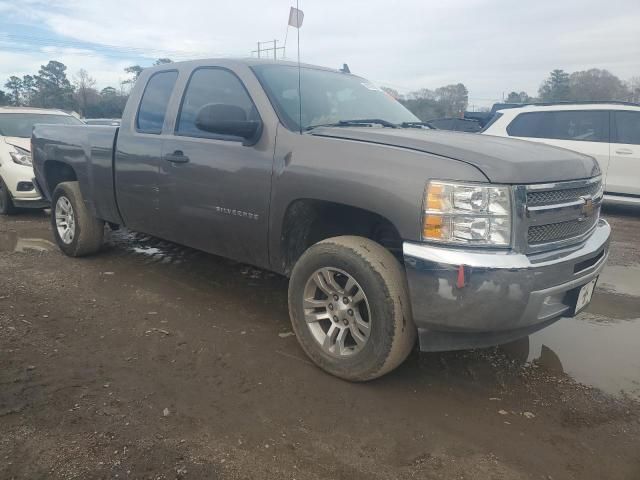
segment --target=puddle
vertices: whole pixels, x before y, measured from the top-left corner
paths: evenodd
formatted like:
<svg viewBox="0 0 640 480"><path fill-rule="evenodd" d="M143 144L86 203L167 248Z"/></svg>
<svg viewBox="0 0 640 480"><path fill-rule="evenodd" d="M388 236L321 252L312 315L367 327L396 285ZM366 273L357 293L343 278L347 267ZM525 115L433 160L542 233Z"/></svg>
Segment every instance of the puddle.
<svg viewBox="0 0 640 480"><path fill-rule="evenodd" d="M535 362L552 373L565 373L580 383L598 388L608 393L616 395L623 392L640 400L640 351L638 347L640 336L640 318L626 321L610 321L605 317L584 313L577 317L562 319L549 327L529 337L528 343L527 362ZM525 341L523 349L527 347Z"/></svg>
<svg viewBox="0 0 640 480"><path fill-rule="evenodd" d="M580 383L598 388L608 393L616 395L622 392L640 400L640 266L634 265L628 267L612 265L605 267L600 277L593 301L586 311L574 318L565 318L519 342L505 346L509 356L519 361L534 362L552 373L564 373Z"/></svg>
<svg viewBox="0 0 640 480"><path fill-rule="evenodd" d="M56 248L55 244L49 240L42 238L27 238L19 236L17 232L0 232L0 251L18 252L33 251L43 252L44 251L50 251Z"/></svg>
<svg viewBox="0 0 640 480"><path fill-rule="evenodd" d="M640 297L640 266L607 266L599 277L598 284L599 288L614 293L636 297Z"/></svg>

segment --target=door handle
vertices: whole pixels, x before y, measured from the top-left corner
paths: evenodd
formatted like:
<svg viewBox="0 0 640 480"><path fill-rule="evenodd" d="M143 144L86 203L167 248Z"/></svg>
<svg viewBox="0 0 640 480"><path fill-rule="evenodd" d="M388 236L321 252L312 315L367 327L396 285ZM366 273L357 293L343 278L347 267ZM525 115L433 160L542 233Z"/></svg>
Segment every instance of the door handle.
<svg viewBox="0 0 640 480"><path fill-rule="evenodd" d="M621 148L616 150L615 153L621 155L629 155L633 154L633 151L630 149L625 148Z"/></svg>
<svg viewBox="0 0 640 480"><path fill-rule="evenodd" d="M177 150L173 152L174 153L164 155L164 158L166 161L174 163L185 163L189 162L189 157L185 155L184 154L181 150Z"/></svg>

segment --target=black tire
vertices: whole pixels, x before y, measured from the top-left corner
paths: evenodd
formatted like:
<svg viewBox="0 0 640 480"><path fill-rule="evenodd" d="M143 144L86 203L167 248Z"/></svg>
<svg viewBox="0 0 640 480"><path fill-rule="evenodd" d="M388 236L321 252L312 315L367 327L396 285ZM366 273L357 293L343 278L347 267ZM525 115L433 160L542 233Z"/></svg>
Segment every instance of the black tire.
<svg viewBox="0 0 640 480"><path fill-rule="evenodd" d="M73 257L78 257L90 255L99 251L103 243L104 229L104 222L92 216L83 201L78 182L64 182L57 185L52 196L51 211L51 219L55 240L61 250L67 255ZM62 239L58 230L57 219L57 209L58 201L63 197L68 201L71 207L74 219L72 231L73 231L73 236L69 242Z"/></svg>
<svg viewBox="0 0 640 480"><path fill-rule="evenodd" d="M17 213L18 209L14 206L12 198L10 193L6 185L0 176L0 215L11 215Z"/></svg>
<svg viewBox="0 0 640 480"><path fill-rule="evenodd" d="M343 236L324 240L310 247L298 261L293 269L289 285L289 308L293 328L303 349L316 365L335 376L351 381L366 381L382 376L399 366L406 358L415 344L416 330L412 320L406 277L403 268L392 254L380 245L366 238L351 236ZM341 270L353 278L365 293L370 311L370 331L368 339L359 352L343 357L332 356L322 348L305 319L304 299L308 281L314 273L324 268Z"/></svg>

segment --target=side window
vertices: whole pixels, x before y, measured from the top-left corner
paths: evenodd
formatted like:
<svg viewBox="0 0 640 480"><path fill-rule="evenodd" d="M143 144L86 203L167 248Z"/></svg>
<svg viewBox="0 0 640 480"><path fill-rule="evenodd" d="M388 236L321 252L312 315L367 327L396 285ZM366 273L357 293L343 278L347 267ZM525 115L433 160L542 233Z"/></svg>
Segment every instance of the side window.
<svg viewBox="0 0 640 480"><path fill-rule="evenodd" d="M509 136L524 137L528 137L541 138L541 132L540 125L542 124L544 113L524 113L517 116L507 127L507 132Z"/></svg>
<svg viewBox="0 0 640 480"><path fill-rule="evenodd" d="M229 71L221 68L201 68L194 71L187 86L180 111L176 131L177 135L219 138L220 136L199 129L196 125L196 119L201 109L206 106L219 105L223 109L230 120L243 121L259 120L258 113L252 101L243 85L237 77Z"/></svg>
<svg viewBox="0 0 640 480"><path fill-rule="evenodd" d="M526 113L519 115L507 128L508 135L515 136L578 141L603 142L609 142L609 128L608 111L602 110L592 111L557 111Z"/></svg>
<svg viewBox="0 0 640 480"><path fill-rule="evenodd" d="M169 100L178 75L177 71L168 71L154 74L149 80L145 88L139 107L136 123L136 129L141 132L145 133L160 134L162 129Z"/></svg>
<svg viewBox="0 0 640 480"><path fill-rule="evenodd" d="M614 143L631 144L640 145L640 112L630 111L615 111L615 116L616 134L614 138Z"/></svg>

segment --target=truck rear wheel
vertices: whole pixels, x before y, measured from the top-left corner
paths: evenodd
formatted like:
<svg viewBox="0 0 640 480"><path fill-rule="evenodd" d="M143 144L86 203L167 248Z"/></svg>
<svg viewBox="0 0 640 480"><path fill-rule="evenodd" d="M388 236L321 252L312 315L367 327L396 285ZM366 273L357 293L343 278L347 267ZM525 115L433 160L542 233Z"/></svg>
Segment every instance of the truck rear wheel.
<svg viewBox="0 0 640 480"><path fill-rule="evenodd" d="M289 286L289 307L293 328L302 347L307 354L319 367L336 376L351 381L366 381L382 376L400 365L407 357L415 343L416 329L412 320L405 274L401 266L394 256L380 245L366 238L351 236L341 236L321 241L308 249L297 262L292 273Z"/></svg>
<svg viewBox="0 0 640 480"><path fill-rule="evenodd" d="M57 185L54 191L52 199L52 212L51 219L55 240L61 250L68 256L77 257L89 255L98 252L102 245L104 232L104 222L92 216L83 201L78 182L64 182Z"/></svg>
<svg viewBox="0 0 640 480"><path fill-rule="evenodd" d="M11 195L4 181L0 177L0 214L5 215L11 215L17 212L17 209L14 205L12 200Z"/></svg>

